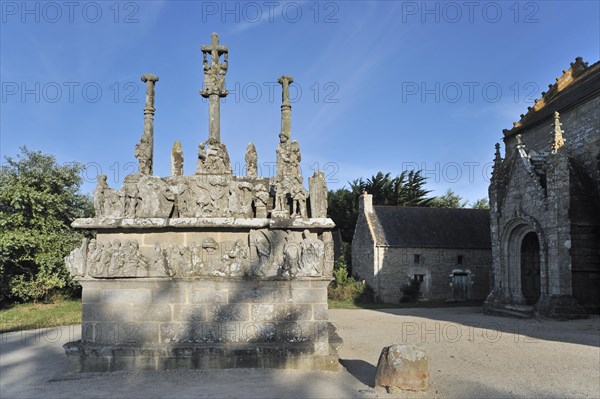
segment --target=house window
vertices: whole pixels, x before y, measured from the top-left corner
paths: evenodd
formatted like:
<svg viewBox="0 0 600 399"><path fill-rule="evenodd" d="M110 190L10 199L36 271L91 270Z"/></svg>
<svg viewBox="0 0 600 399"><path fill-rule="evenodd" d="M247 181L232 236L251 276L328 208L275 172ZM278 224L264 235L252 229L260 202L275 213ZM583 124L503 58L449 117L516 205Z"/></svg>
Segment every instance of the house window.
<svg viewBox="0 0 600 399"><path fill-rule="evenodd" d="M421 258L420 254L415 254L414 257L414 263L420 263L421 259Z"/></svg>
<svg viewBox="0 0 600 399"><path fill-rule="evenodd" d="M424 275L422 274L414 274L413 276L413 280L414 280L418 282L423 283L424 279Z"/></svg>
<svg viewBox="0 0 600 399"><path fill-rule="evenodd" d="M458 265L462 265L463 263L463 255L458 255L457 258L457 263Z"/></svg>

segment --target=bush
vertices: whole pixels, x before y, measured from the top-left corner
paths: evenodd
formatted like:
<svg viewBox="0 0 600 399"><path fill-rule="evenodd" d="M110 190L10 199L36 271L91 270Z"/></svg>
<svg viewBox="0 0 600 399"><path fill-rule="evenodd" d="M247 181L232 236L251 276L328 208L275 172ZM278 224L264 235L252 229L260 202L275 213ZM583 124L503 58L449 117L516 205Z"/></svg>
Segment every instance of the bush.
<svg viewBox="0 0 600 399"><path fill-rule="evenodd" d="M328 288L328 298L332 300L353 302L355 304L372 302L373 298L373 291L368 285L363 282L356 281L353 277L349 276L348 269L345 261L345 257L342 255L336 262L333 273L334 280Z"/></svg>
<svg viewBox="0 0 600 399"><path fill-rule="evenodd" d="M18 301L42 300L46 301L57 294L68 295L77 290L77 284L72 281L64 265L64 257L81 242L82 234L74 231L69 225L75 218L89 216L92 208L90 197L79 193L82 165L76 163L63 165L58 164L53 156L34 151L30 151L23 147L17 158L6 157L6 162L0 170L0 304Z"/></svg>
<svg viewBox="0 0 600 399"><path fill-rule="evenodd" d="M420 297L420 291L421 281L414 279L410 279L408 283L404 285L402 289L403 295L399 301L405 303L408 302L416 302Z"/></svg>

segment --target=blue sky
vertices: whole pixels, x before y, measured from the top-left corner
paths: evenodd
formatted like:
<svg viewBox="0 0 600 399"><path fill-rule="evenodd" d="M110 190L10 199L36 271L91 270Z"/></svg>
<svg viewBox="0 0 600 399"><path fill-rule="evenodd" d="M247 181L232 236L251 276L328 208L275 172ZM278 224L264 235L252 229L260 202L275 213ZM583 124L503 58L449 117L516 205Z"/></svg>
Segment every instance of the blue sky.
<svg viewBox="0 0 600 399"><path fill-rule="evenodd" d="M325 171L330 189L342 187L350 180L383 171L395 175L408 168L424 169L429 188L439 195L449 188L471 201L486 196L494 144L501 140L502 134L579 55L591 64L600 58L599 2L556 1L503 2L321 1L261 1L239 2L205 1L41 2L1 1L0 44L0 156L14 156L22 145L56 155L59 162L79 161L87 165L83 190L92 191L98 171L107 174L110 186L119 187L135 165L134 148L142 133L145 88L139 77L146 72L160 76L156 89L155 145L155 175L168 176L171 147L177 138L183 143L186 175L195 172L197 145L208 137L208 105L198 93L203 81L200 45L209 44L211 32L219 32L221 44L228 45L230 65L226 80L230 95L221 106L221 138L227 145L235 169L242 169L246 144L255 142L263 175L272 174L280 124L280 87L274 83L281 74L293 75L292 137L301 143L303 175L307 178L315 168Z"/></svg>

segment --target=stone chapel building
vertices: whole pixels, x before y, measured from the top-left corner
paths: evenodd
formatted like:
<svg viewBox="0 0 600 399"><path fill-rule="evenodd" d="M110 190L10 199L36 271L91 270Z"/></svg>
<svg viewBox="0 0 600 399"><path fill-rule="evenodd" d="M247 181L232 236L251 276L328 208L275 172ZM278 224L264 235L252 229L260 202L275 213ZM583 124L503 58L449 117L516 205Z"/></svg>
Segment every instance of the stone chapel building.
<svg viewBox="0 0 600 399"><path fill-rule="evenodd" d="M354 277L367 283L374 291L376 301L387 303L399 303L403 295L402 289L413 278L421 282L421 300L451 300L486 299L490 286L491 252L489 214L487 210L388 206L372 206L372 195L364 193L359 200L359 213L352 244L352 268Z"/></svg>
<svg viewBox="0 0 600 399"><path fill-rule="evenodd" d="M526 313L561 318L584 317L586 312L599 312L600 303L600 61L590 67L578 57L571 65L527 112L512 128L504 131L505 155L503 159L497 143L493 173L489 188L494 285L483 309L488 313Z"/></svg>

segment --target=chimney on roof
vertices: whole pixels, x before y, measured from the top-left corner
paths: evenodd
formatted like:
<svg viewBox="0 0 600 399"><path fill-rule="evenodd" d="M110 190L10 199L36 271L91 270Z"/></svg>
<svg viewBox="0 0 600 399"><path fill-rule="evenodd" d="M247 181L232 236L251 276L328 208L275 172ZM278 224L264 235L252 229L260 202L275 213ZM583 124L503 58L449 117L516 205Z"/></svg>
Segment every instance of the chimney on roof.
<svg viewBox="0 0 600 399"><path fill-rule="evenodd" d="M359 212L368 213L373 213L373 210L372 195L367 193L368 192L363 192L363 193L359 198Z"/></svg>

